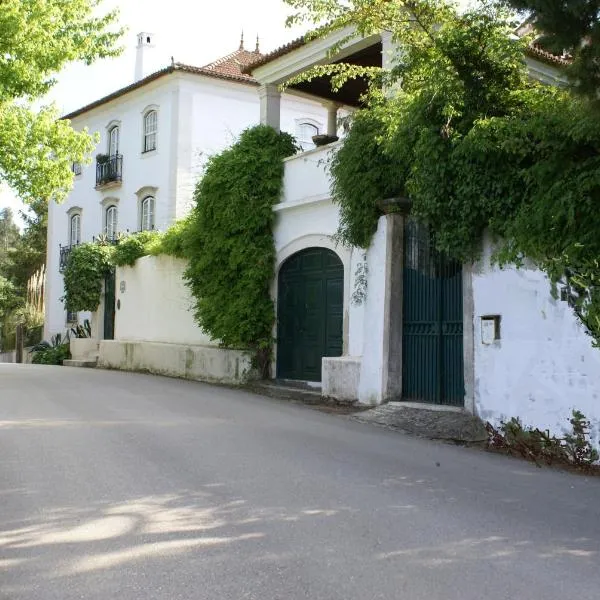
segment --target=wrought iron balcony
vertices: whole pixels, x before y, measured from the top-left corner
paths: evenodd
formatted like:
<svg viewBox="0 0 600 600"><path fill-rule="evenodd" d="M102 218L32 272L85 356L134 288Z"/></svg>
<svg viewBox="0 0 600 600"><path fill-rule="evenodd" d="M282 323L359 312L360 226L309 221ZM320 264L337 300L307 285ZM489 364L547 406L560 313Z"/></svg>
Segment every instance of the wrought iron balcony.
<svg viewBox="0 0 600 600"><path fill-rule="evenodd" d="M59 272L63 272L67 264L68 258L73 247L75 247L77 244L63 246L59 244L59 250L60 254L59 261Z"/></svg>
<svg viewBox="0 0 600 600"><path fill-rule="evenodd" d="M123 156L119 154L114 155L98 155L96 159L96 187L100 187L112 183L118 183L122 181L122 174Z"/></svg>

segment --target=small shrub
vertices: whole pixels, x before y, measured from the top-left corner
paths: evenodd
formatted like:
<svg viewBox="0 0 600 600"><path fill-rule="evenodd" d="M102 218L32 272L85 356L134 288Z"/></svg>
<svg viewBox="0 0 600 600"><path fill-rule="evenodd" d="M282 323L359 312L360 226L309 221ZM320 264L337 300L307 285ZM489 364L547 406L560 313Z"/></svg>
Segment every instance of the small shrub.
<svg viewBox="0 0 600 600"><path fill-rule="evenodd" d="M570 461L574 464L580 466L589 466L597 462L599 457L598 452L591 444L589 439L590 423L580 411L574 410L570 421L572 428L572 433L565 435L565 449Z"/></svg>
<svg viewBox="0 0 600 600"><path fill-rule="evenodd" d="M556 463L572 465L583 468L588 468L598 461L599 456L589 439L590 423L580 411L574 410L570 421L572 432L566 434L563 438L559 438L537 428L523 427L519 418L513 418L506 422L502 422L498 431L488 422L486 426L489 436L488 445L493 448L502 449L511 454L517 454L538 464L541 460L548 464Z"/></svg>
<svg viewBox="0 0 600 600"><path fill-rule="evenodd" d="M51 337L51 342L43 341L33 347L29 353L33 353L32 364L61 365L64 359L71 359L69 339L68 333L64 339L60 333Z"/></svg>
<svg viewBox="0 0 600 600"><path fill-rule="evenodd" d="M176 222L165 231L160 240L160 243L154 244L149 247L149 253L153 255L165 254L181 258L185 258L185 250L186 240L189 224L189 219L184 219Z"/></svg>
<svg viewBox="0 0 600 600"><path fill-rule="evenodd" d="M95 312L99 305L103 281L112 267L111 257L113 250L113 246L96 243L85 243L75 247L71 251L63 274L65 294L63 298L66 310L74 312L85 311Z"/></svg>
<svg viewBox="0 0 600 600"><path fill-rule="evenodd" d="M156 231L142 231L124 237L115 247L112 254L112 261L115 266L133 266L138 259L149 254L149 247L160 240L161 234Z"/></svg>

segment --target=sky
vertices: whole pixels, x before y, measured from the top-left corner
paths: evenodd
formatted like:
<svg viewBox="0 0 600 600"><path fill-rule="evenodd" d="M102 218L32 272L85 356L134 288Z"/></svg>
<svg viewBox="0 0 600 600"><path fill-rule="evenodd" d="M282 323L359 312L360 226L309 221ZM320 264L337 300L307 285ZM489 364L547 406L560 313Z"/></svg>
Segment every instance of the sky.
<svg viewBox="0 0 600 600"><path fill-rule="evenodd" d="M57 83L46 98L47 104L54 101L63 115L133 82L135 56L136 34L142 31L155 33L157 50L163 58L164 66L170 64L171 56L177 62L201 66L236 50L243 29L246 49L254 49L258 33L262 52L267 52L301 35L302 30L285 28L285 19L292 10L280 0L104 0L99 9L106 12L118 6L120 13L119 21L127 30L122 40L124 51L118 58L99 61L89 66L82 64L71 64L57 76ZM22 206L19 200L9 193L0 189L0 207L11 206L16 213Z"/></svg>

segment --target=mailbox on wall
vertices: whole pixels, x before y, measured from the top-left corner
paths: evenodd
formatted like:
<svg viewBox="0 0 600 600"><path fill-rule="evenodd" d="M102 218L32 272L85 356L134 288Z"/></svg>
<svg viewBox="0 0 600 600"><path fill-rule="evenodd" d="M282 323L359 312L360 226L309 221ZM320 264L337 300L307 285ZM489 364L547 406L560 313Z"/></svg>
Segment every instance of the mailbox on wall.
<svg viewBox="0 0 600 600"><path fill-rule="evenodd" d="M485 315L481 317L481 337L483 345L490 345L499 340L500 340L500 327L501 315Z"/></svg>

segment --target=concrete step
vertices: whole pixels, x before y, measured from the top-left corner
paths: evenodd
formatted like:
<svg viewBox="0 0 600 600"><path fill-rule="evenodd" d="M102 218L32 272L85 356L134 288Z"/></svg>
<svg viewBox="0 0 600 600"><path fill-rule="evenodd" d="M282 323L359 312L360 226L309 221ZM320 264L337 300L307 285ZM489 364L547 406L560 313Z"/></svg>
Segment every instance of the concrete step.
<svg viewBox="0 0 600 600"><path fill-rule="evenodd" d="M270 381L254 381L247 386L257 393L270 397L301 401L308 404L318 404L322 402L321 389L298 384L289 384L288 382Z"/></svg>
<svg viewBox="0 0 600 600"><path fill-rule="evenodd" d="M63 366L75 367L86 368L95 368L97 365L97 359L78 360L76 359L67 359L63 361Z"/></svg>

